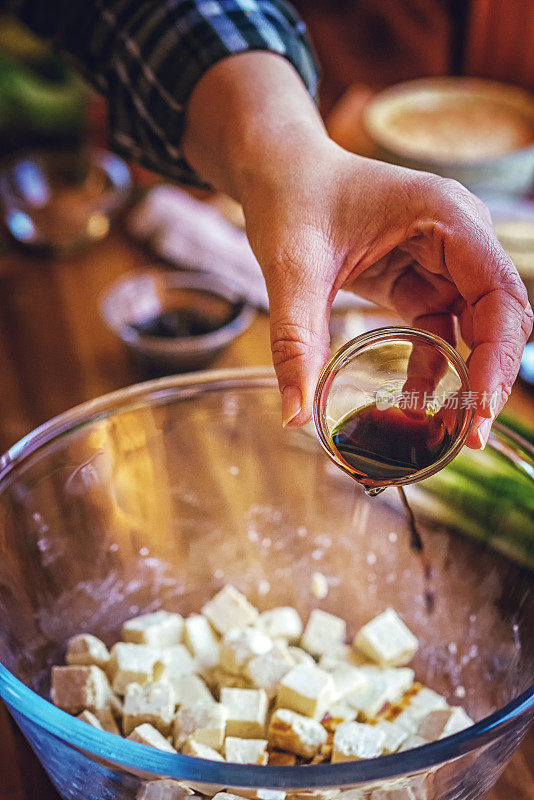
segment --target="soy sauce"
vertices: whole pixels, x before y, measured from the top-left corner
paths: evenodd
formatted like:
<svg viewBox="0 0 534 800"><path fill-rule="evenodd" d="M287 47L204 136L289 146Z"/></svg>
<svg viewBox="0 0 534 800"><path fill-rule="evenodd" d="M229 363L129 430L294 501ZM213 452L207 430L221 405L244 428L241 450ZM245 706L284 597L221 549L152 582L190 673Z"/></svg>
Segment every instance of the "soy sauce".
<svg viewBox="0 0 534 800"><path fill-rule="evenodd" d="M348 414L332 430L332 442L336 449L354 473L354 477L366 486L372 487L375 481L395 480L414 473L429 466L440 458L450 447L452 438L440 415L427 413L409 414L395 405L381 410L373 403Z"/></svg>
<svg viewBox="0 0 534 800"><path fill-rule="evenodd" d="M440 415L427 413L407 413L395 405L380 410L374 403L349 413L332 430L332 443L345 462L354 478L362 483L368 494L376 494L376 483L405 477L429 466L438 460L450 447L452 437ZM424 543L413 512L402 486L398 486L398 491L405 511L411 549L418 554L421 560L426 586L424 596L427 610L430 614L434 609L435 599L432 587L432 567L424 552Z"/></svg>

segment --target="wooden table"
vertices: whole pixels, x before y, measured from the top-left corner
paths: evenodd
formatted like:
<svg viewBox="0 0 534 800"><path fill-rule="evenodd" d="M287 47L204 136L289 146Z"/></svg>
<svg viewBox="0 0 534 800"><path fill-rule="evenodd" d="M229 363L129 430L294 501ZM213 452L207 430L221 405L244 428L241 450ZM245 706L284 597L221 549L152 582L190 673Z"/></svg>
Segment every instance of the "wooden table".
<svg viewBox="0 0 534 800"><path fill-rule="evenodd" d="M121 345L104 326L99 315L99 299L106 286L122 273L145 265L151 259L143 249L130 243L119 227L106 240L76 259L59 262L39 260L5 248L0 257L0 446L2 451L40 423L74 405L132 383L144 377L128 359ZM58 800L58 796L26 742L0 703L0 800ZM531 733L518 752L491 796L491 800L534 800L534 733ZM260 314L249 330L219 359L217 366L269 364L268 317ZM534 407L533 398L522 387L515 387L508 409L526 417Z"/></svg>

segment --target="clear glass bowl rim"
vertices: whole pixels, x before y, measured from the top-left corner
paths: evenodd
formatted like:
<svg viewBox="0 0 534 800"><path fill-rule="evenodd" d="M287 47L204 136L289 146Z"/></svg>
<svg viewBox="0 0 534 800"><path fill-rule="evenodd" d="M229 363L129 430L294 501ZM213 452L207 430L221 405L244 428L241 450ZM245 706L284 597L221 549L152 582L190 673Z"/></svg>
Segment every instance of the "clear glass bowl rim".
<svg viewBox="0 0 534 800"><path fill-rule="evenodd" d="M337 764L307 766L303 768L247 765L210 761L180 754L169 754L97 729L63 711L28 688L0 663L0 695L14 712L22 715L52 735L89 755L104 759L118 768L123 767L180 780L212 783L232 787L303 789L311 786L335 788L397 777L430 769L482 747L505 733L523 717L527 719L534 711L534 685L505 706L464 731L416 749L378 758ZM175 398L191 397L209 390L277 388L277 384L273 369L266 367L247 367L206 371L162 378L133 385L80 405L48 421L21 439L0 457L0 492L14 469L38 450L74 429L78 431L86 425L115 413L143 407ZM534 458L534 448L503 426L496 424L496 438L500 433Z"/></svg>
<svg viewBox="0 0 534 800"><path fill-rule="evenodd" d="M462 384L462 391L469 392L470 386L466 364L458 352L440 336L421 329L401 326L388 326L366 332L345 343L332 357L322 370L314 396L313 409L313 419L318 439L329 458L340 468L352 476L348 466L332 445L325 421L326 408L329 391L335 378L346 362L369 347L379 343L390 342L396 340L418 340L435 346L442 355L455 367ZM451 461L460 452L471 429L474 417L474 409L466 407L458 437L451 448L439 459L427 467L404 477L381 481L373 480L373 487L403 486L426 479L434 474Z"/></svg>

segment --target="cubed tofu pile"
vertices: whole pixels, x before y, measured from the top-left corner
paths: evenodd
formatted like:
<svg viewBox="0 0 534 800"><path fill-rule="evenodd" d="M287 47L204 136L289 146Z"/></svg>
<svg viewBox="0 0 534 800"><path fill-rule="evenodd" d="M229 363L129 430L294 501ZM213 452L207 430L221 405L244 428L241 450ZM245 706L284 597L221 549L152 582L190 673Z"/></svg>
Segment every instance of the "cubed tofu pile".
<svg viewBox="0 0 534 800"><path fill-rule="evenodd" d="M53 666L51 698L57 706L94 727L167 752L178 752L205 759L238 763L290 765L367 759L412 748L457 732L474 723L461 706L450 707L444 697L415 681L414 671L407 666L418 648L418 641L393 609L389 608L364 625L347 645L345 620L319 609L313 609L304 628L298 612L290 606L259 612L234 586L226 585L198 612L185 619L177 613L158 611L126 621L122 628L122 639L109 650L101 640L90 634L75 635L67 644L66 666Z"/></svg>

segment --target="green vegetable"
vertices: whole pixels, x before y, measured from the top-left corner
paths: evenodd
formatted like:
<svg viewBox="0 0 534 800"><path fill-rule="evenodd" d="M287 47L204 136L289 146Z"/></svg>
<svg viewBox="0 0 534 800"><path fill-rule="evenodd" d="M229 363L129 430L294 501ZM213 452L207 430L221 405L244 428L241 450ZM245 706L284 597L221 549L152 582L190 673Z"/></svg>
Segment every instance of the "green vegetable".
<svg viewBox="0 0 534 800"><path fill-rule="evenodd" d="M434 476L422 483L421 488L426 495L425 502L443 523L464 533L513 559L524 566L534 569L534 461L528 452L517 447L512 453L504 436L502 447L504 452L489 448L483 453L466 449L450 464ZM505 422L526 440L534 443L534 430L506 418ZM512 459L507 457L506 452L513 455Z"/></svg>

